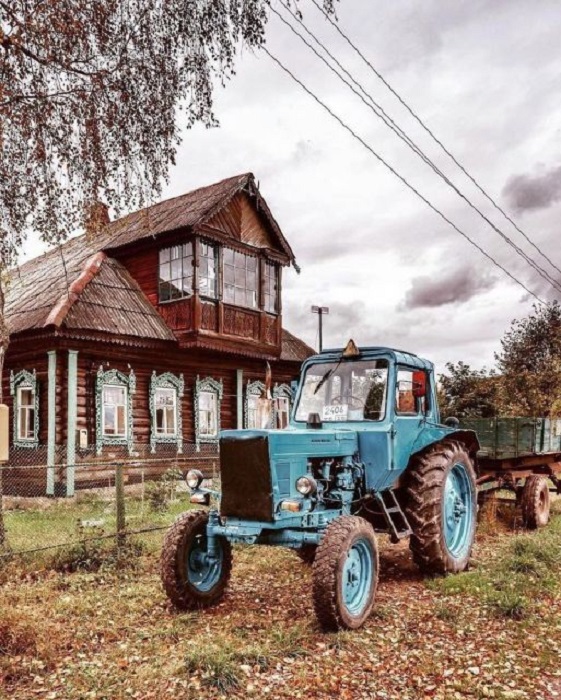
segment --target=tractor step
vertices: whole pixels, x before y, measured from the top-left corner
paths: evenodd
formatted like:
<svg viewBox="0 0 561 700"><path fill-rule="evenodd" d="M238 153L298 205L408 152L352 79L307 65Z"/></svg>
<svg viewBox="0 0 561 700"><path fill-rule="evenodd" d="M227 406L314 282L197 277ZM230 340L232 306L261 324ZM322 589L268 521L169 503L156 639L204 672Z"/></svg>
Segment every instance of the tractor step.
<svg viewBox="0 0 561 700"><path fill-rule="evenodd" d="M382 514L388 526L391 541L395 543L402 539L410 536L412 531L405 514L399 504L393 490L385 490L387 491L377 492L374 495L377 502L381 509Z"/></svg>

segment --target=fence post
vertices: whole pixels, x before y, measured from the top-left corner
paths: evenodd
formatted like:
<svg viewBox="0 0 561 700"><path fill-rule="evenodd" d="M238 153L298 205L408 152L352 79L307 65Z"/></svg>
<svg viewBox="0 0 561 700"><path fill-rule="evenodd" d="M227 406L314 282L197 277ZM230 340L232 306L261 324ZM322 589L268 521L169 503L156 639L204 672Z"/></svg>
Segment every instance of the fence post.
<svg viewBox="0 0 561 700"><path fill-rule="evenodd" d="M6 534L3 507L3 472L5 465L9 459L9 410L6 405L0 404L0 548L4 548L6 544Z"/></svg>
<svg viewBox="0 0 561 700"><path fill-rule="evenodd" d="M116 489L116 517L117 543L118 547L124 546L126 542L126 521L125 500L124 485L123 464L120 460L116 465L115 485Z"/></svg>
<svg viewBox="0 0 561 700"><path fill-rule="evenodd" d="M6 533L4 520L3 501L3 475L4 463L0 462L0 549L3 549L6 543Z"/></svg>

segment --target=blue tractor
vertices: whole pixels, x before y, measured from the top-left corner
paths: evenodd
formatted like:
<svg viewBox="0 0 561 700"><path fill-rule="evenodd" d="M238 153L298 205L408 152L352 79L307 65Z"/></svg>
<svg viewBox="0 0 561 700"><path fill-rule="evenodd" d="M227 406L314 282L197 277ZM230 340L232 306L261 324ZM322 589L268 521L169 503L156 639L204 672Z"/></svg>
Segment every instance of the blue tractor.
<svg viewBox="0 0 561 700"><path fill-rule="evenodd" d="M185 610L214 604L222 597L228 584L232 562L232 543L278 545L294 549L303 560L312 564L314 609L324 630L352 629L360 627L373 609L379 566L376 532L387 532L395 543L408 536L414 560L423 572L436 575L465 570L474 542L477 508L475 463L478 444L476 433L440 423L433 364L410 353L383 347L358 348L351 340L344 350L328 350L310 358L303 364L289 427L283 430L223 430L220 441L221 490L218 509L188 511L180 516L167 533L160 560L164 589L175 606ZM203 474L194 469L186 475L192 502L208 504L212 492L202 487Z"/></svg>

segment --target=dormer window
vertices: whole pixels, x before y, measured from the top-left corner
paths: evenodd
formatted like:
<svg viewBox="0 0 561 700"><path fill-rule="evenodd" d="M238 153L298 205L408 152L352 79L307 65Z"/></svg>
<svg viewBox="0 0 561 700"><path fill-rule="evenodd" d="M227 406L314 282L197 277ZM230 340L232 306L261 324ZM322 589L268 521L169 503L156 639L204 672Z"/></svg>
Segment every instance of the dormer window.
<svg viewBox="0 0 561 700"><path fill-rule="evenodd" d="M224 247L223 254L223 264L224 284L223 299L227 303L254 309L258 308L258 262L257 258Z"/></svg>
<svg viewBox="0 0 561 700"><path fill-rule="evenodd" d="M161 249L159 253L159 302L164 302L184 298L192 295L194 271L193 264L193 246L191 242L184 244Z"/></svg>
<svg viewBox="0 0 561 700"><path fill-rule="evenodd" d="M199 271L199 291L201 296L213 299L216 299L218 295L218 279L217 275L218 263L217 247L213 245L201 242L200 248Z"/></svg>
<svg viewBox="0 0 561 700"><path fill-rule="evenodd" d="M278 266L273 263L265 262L263 270L264 274L264 310L270 313L278 314L279 308L278 279Z"/></svg>

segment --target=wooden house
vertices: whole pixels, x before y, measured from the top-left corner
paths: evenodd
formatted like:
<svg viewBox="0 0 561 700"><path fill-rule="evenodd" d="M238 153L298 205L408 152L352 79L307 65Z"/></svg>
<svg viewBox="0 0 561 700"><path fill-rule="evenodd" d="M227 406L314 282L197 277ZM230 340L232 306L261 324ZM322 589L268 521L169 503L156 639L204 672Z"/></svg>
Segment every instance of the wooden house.
<svg viewBox="0 0 561 700"><path fill-rule="evenodd" d="M4 493L35 495L72 495L77 488L109 482L117 462L124 462L128 478L148 478L173 466L215 467L219 429L256 426L258 399L263 393L267 362L272 369L270 426L286 426L292 393L291 383L297 376L301 362L314 351L282 327L282 269L296 262L292 251L250 174L244 174L160 203L106 224L94 241L81 236L22 265L11 275L6 310L11 339L3 377L5 402L10 405L12 422L11 461L4 475Z"/></svg>

